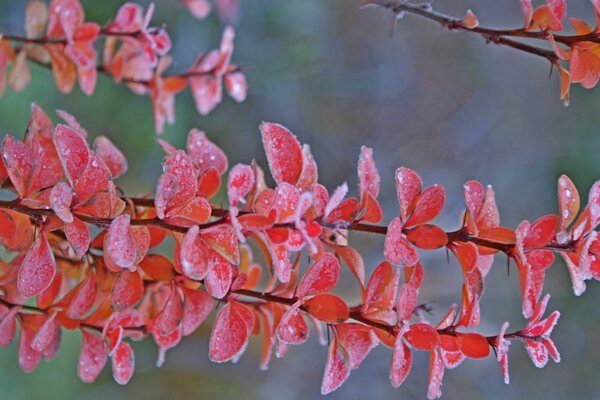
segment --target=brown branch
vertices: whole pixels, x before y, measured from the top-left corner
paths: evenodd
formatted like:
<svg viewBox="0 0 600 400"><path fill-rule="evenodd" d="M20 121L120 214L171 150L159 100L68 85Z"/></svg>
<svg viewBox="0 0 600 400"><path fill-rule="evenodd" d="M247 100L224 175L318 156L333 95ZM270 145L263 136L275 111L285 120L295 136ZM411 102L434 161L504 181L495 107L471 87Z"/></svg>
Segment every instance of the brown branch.
<svg viewBox="0 0 600 400"><path fill-rule="evenodd" d="M465 26L461 19L437 12L432 10L430 4L417 4L396 0L366 0L362 3L366 5L375 5L389 10L396 15L403 13L409 13L436 22L445 27L451 30L459 30L467 32L477 33L489 42L510 47L525 52L542 57L553 63L557 62L558 58L553 51L531 45L507 38L508 37L547 40L549 35L543 31L529 31L524 29L502 30L478 26L471 28ZM555 41L565 44L570 45L574 43L584 41L600 43L600 38L598 33L592 33L587 35L576 35L572 36L560 35L554 35Z"/></svg>

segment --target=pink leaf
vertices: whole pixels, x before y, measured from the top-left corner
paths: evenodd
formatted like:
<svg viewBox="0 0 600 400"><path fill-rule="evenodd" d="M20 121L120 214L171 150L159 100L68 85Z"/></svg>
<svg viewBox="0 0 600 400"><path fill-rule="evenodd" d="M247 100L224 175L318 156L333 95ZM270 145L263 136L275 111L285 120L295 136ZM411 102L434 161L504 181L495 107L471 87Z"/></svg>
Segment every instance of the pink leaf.
<svg viewBox="0 0 600 400"><path fill-rule="evenodd" d="M105 248L106 254L113 263L122 268L128 268L132 266L135 261L136 255L135 243L130 233L130 215L124 214L119 216L112 221L105 239L106 243Z"/></svg>
<svg viewBox="0 0 600 400"><path fill-rule="evenodd" d="M59 123L56 128L54 134L54 144L65 175L71 187L74 187L76 182L85 170L88 164L90 151L83 136L75 130Z"/></svg>
<svg viewBox="0 0 600 400"><path fill-rule="evenodd" d="M405 329L402 329L397 335L391 361L390 372L390 377L392 385L395 388L399 387L406 379L410 371L412 363L412 356L410 350L402 340ZM408 325L402 325L405 327Z"/></svg>
<svg viewBox="0 0 600 400"><path fill-rule="evenodd" d="M277 124L263 122L260 127L263 145L271 172L274 178L277 183L287 182L293 185L297 182L302 170L303 162L302 152L300 144L295 136L291 132L281 125Z"/></svg>
<svg viewBox="0 0 600 400"><path fill-rule="evenodd" d="M227 186L227 194L230 205L234 207L240 203L244 204L245 202L244 198L250 191L254 183L254 175L251 166L242 164L236 164L231 170L228 177Z"/></svg>
<svg viewBox="0 0 600 400"><path fill-rule="evenodd" d="M127 171L128 166L127 161L123 154L109 139L104 136L98 136L94 142L94 148L96 153L104 162L110 171L112 178L116 179Z"/></svg>
<svg viewBox="0 0 600 400"><path fill-rule="evenodd" d="M110 303L114 310L122 310L130 308L136 305L141 299L144 292L144 286L142 278L139 272L136 271L132 272L128 270L122 270L117 276L113 284L110 296Z"/></svg>
<svg viewBox="0 0 600 400"><path fill-rule="evenodd" d="M358 368L359 366L369 353L377 344L377 340L373 339L370 328L361 324L351 323L343 323L335 325L335 329L340 345L344 347L348 354L350 359L350 367L353 369Z"/></svg>
<svg viewBox="0 0 600 400"><path fill-rule="evenodd" d="M396 308L397 313L399 321L409 320L412 316L413 311L416 306L417 298L417 291L415 287L409 284L404 284L401 288L399 292L398 298L398 302Z"/></svg>
<svg viewBox="0 0 600 400"><path fill-rule="evenodd" d="M279 339L288 344L299 344L304 343L307 339L309 334L308 327L299 308L302 303L297 302L287 310L282 317L277 330L277 335Z"/></svg>
<svg viewBox="0 0 600 400"><path fill-rule="evenodd" d="M196 290L182 287L184 298L184 306L182 322L182 334L185 336L192 334L204 321L210 313L214 304L214 300L203 290L197 289Z"/></svg>
<svg viewBox="0 0 600 400"><path fill-rule="evenodd" d="M397 197L400 207L400 220L405 221L410 213L411 213L420 193L422 189L422 182L420 177L413 171L407 168L402 167L398 169L397 168L395 176Z"/></svg>
<svg viewBox="0 0 600 400"><path fill-rule="evenodd" d="M90 273L86 279L79 285L70 301L66 314L70 319L81 319L90 309L94 303L95 299L96 299L97 289L96 281L93 273Z"/></svg>
<svg viewBox="0 0 600 400"><path fill-rule="evenodd" d="M107 348L103 340L97 336L97 335L82 329L82 338L83 340L79 357L77 371L79 378L85 383L90 383L94 382L106 363L108 356Z"/></svg>
<svg viewBox="0 0 600 400"><path fill-rule="evenodd" d="M580 206L580 200L578 192L574 184L566 175L562 175L558 181L558 193L559 213L560 229L565 230L575 218Z"/></svg>
<svg viewBox="0 0 600 400"><path fill-rule="evenodd" d="M443 207L445 200L445 193L443 188L437 185L433 185L425 190L419 197L412 213L405 225L407 227L422 224L428 222L436 217L440 212Z"/></svg>
<svg viewBox="0 0 600 400"><path fill-rule="evenodd" d="M310 266L304 275L297 289L297 297L301 299L305 297L314 295L320 293L327 292L333 289L338 281L340 270L340 264L336 257L330 253L326 253Z"/></svg>
<svg viewBox="0 0 600 400"><path fill-rule="evenodd" d="M429 369L428 391L427 394L428 399L432 400L433 399L440 398L442 394L441 389L442 382L444 373L444 368L443 363L438 350L434 350L430 352Z"/></svg>
<svg viewBox="0 0 600 400"><path fill-rule="evenodd" d="M205 278L205 284L208 292L215 298L219 299L224 298L227 294L229 292L233 277L233 268L230 263L216 253L211 251L209 257L209 267L208 272Z"/></svg>
<svg viewBox="0 0 600 400"><path fill-rule="evenodd" d="M75 254L79 257L83 257L89 249L90 241L90 237L88 228L86 223L85 223L78 218L74 217L72 223L67 223L64 228L64 232L70 245L74 248Z"/></svg>
<svg viewBox="0 0 600 400"><path fill-rule="evenodd" d="M227 169L228 163L226 155L219 147L209 140L206 137L205 133L192 128L188 135L187 142L187 151L193 162L200 171L203 172L211 168L215 168L219 173L219 175L223 174Z"/></svg>
<svg viewBox="0 0 600 400"><path fill-rule="evenodd" d="M418 262L419 258L418 254L405 237L406 236L402 233L403 225L400 219L396 217L389 223L384 245L384 255L387 261L393 264L410 266L415 264Z"/></svg>
<svg viewBox="0 0 600 400"><path fill-rule="evenodd" d="M121 341L112 355L112 367L114 380L119 384L124 385L128 383L133 374L135 366L135 360L133 351L127 342Z"/></svg>
<svg viewBox="0 0 600 400"><path fill-rule="evenodd" d="M27 195L33 169L33 158L29 149L25 144L9 135L6 135L3 140L2 153L3 162L10 180L18 194L20 199Z"/></svg>
<svg viewBox="0 0 600 400"><path fill-rule="evenodd" d="M243 317L232 307L229 302L221 308L216 317L211 335L209 346L209 358L215 362L225 362L237 357L243 352L247 344L249 334L247 325Z"/></svg>
<svg viewBox="0 0 600 400"><path fill-rule="evenodd" d="M363 146L362 145L358 163L359 191L361 198L362 198L364 194L369 194L376 199L379 193L380 177L373 159L373 149Z"/></svg>
<svg viewBox="0 0 600 400"><path fill-rule="evenodd" d="M51 283L56 271L56 263L51 249L43 232L31 246L24 258L18 273L17 284L19 292L25 297L31 297L40 293L48 287Z"/></svg>
<svg viewBox="0 0 600 400"><path fill-rule="evenodd" d="M334 391L342 385L349 376L351 370L350 363L350 357L344 348L338 344L338 338L334 335L329 347L328 356L321 387L321 394L325 395Z"/></svg>
<svg viewBox="0 0 600 400"><path fill-rule="evenodd" d="M64 182L60 182L52 188L50 193L49 202L53 210L60 219L65 223L69 223L73 222L73 215L71 211L71 204L73 200L74 194L70 186Z"/></svg>

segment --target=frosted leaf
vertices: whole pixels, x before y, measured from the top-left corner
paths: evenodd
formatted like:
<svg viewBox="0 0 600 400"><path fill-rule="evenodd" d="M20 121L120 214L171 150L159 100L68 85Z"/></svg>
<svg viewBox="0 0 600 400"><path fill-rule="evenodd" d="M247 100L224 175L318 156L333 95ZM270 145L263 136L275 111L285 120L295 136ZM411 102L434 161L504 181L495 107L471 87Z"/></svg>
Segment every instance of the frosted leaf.
<svg viewBox="0 0 600 400"><path fill-rule="evenodd" d="M287 182L293 185L297 182L302 170L303 162L302 150L300 144L295 136L282 125L264 122L260 126L262 137L262 141L272 175L277 183Z"/></svg>
<svg viewBox="0 0 600 400"><path fill-rule="evenodd" d="M558 181L558 197L559 209L560 229L565 230L575 218L580 206L580 198L577 190L574 184L566 175L562 175Z"/></svg>
<svg viewBox="0 0 600 400"><path fill-rule="evenodd" d="M161 335L168 335L177 329L180 325L183 315L183 301L179 292L176 286L172 286L171 292L160 314L160 321L159 326Z"/></svg>
<svg viewBox="0 0 600 400"><path fill-rule="evenodd" d="M534 340L524 339L524 344L528 354L534 365L538 368L543 368L547 364L548 360L548 351L544 345L540 342Z"/></svg>
<svg viewBox="0 0 600 400"><path fill-rule="evenodd" d="M297 289L297 297L301 299L302 298L320 293L327 292L333 289L337 283L340 271L340 264L336 257L330 253L326 253L310 266L304 275Z"/></svg>
<svg viewBox="0 0 600 400"><path fill-rule="evenodd" d="M22 262L18 273L17 282L19 293L25 297L31 297L40 293L48 287L51 283L56 271L56 265L54 257L46 238L43 232L31 246Z"/></svg>
<svg viewBox="0 0 600 400"><path fill-rule="evenodd" d="M184 298L184 306L182 322L182 334L185 336L192 334L204 321L210 313L214 304L214 300L203 290L197 289L196 290L182 287Z"/></svg>
<svg viewBox="0 0 600 400"><path fill-rule="evenodd" d="M394 388L398 388L406 379L410 371L412 363L412 356L409 348L404 343L402 339L404 334L408 328L408 324L403 324L401 329L396 336L390 367L390 377L391 383Z"/></svg>
<svg viewBox="0 0 600 400"><path fill-rule="evenodd" d="M98 136L94 141L94 149L96 153L104 162L110 171L112 179L115 179L124 174L128 168L127 160L121 151L105 136Z"/></svg>
<svg viewBox="0 0 600 400"><path fill-rule="evenodd" d="M329 199L326 205L324 213L324 217L327 218L332 211L338 207L348 192L348 188L347 183L344 182L343 184L337 187Z"/></svg>
<svg viewBox="0 0 600 400"><path fill-rule="evenodd" d="M89 249L90 241L90 237L88 228L86 223L75 217L74 216L72 223L65 224L64 231L66 237L69 243L74 249L75 253L78 257L83 257Z"/></svg>
<svg viewBox="0 0 600 400"><path fill-rule="evenodd" d="M94 195L99 192L108 190L110 179L110 171L103 161L95 153L91 152L89 154L89 162L82 174L78 178L73 188L77 202L82 203L87 201Z"/></svg>
<svg viewBox="0 0 600 400"><path fill-rule="evenodd" d="M81 319L90 309L94 303L95 299L96 299L97 289L96 281L93 273L90 273L86 279L77 287L66 311L67 317L74 319Z"/></svg>
<svg viewBox="0 0 600 400"><path fill-rule="evenodd" d="M303 343L307 340L309 333L308 327L299 308L302 304L298 301L288 309L282 317L277 328L277 337L282 341L288 344L299 344Z"/></svg>
<svg viewBox="0 0 600 400"><path fill-rule="evenodd" d="M65 175L71 187L74 187L76 182L85 170L88 164L89 156L90 152L83 136L71 128L61 124L56 126L54 133L54 144Z"/></svg>
<svg viewBox="0 0 600 400"><path fill-rule="evenodd" d="M133 374L135 366L135 360L133 351L131 347L127 342L121 341L112 355L112 367L114 380L119 384L124 385L128 383Z"/></svg>
<svg viewBox="0 0 600 400"><path fill-rule="evenodd" d="M136 271L122 270L117 276L113 284L110 295L110 303L113 309L117 310L121 310L133 307L140 301L144 292L144 285L141 275Z"/></svg>
<svg viewBox="0 0 600 400"><path fill-rule="evenodd" d="M476 219L476 223L480 231L481 230L485 230L493 228L499 226L500 220L499 214L496 203L495 198L495 193L491 185L488 185L485 191L483 204L482 205L479 214Z"/></svg>
<svg viewBox="0 0 600 400"><path fill-rule="evenodd" d="M203 280L208 270L207 250L201 241L199 233L199 226L193 225L184 236L181 242L180 258L183 271L184 274L190 278L196 280Z"/></svg>
<svg viewBox="0 0 600 400"><path fill-rule="evenodd" d="M318 179L318 168L310 149L310 145L304 144L302 147L302 157L303 161L302 168L300 176L296 185L300 190L307 190L313 185L317 183Z"/></svg>
<svg viewBox="0 0 600 400"><path fill-rule="evenodd" d="M130 226L130 215L124 214L119 216L112 221L105 239L105 244L106 256L108 256L113 263L122 268L130 268L136 260L136 254L135 243L129 232Z"/></svg>
<svg viewBox="0 0 600 400"><path fill-rule="evenodd" d="M480 182L474 181L468 181L463 185L464 190L463 194L467 210L473 219L477 218L482 206L484 197L484 191L483 187Z"/></svg>
<svg viewBox="0 0 600 400"><path fill-rule="evenodd" d="M20 198L24 197L28 194L29 184L32 175L34 159L28 147L18 140L7 134L3 139L2 152L2 156L4 165L9 178Z"/></svg>
<svg viewBox="0 0 600 400"><path fill-rule="evenodd" d="M422 182L420 177L413 171L404 167L396 169L395 177L397 197L400 207L400 220L405 221L410 213L411 213L420 193L422 189Z"/></svg>
<svg viewBox="0 0 600 400"><path fill-rule="evenodd" d="M227 192L228 200L231 206L236 207L240 203L244 204L245 202L244 198L250 191L254 183L254 175L251 166L242 164L237 164L230 170L227 183Z"/></svg>
<svg viewBox="0 0 600 400"><path fill-rule="evenodd" d="M246 98L248 87L245 75L241 70L233 70L225 74L223 78L225 87L230 96L237 102L239 103L243 102Z"/></svg>
<svg viewBox="0 0 600 400"><path fill-rule="evenodd" d="M379 193L380 181L380 177L373 159L373 150L368 147L362 146L358 162L359 192L362 198L364 194L369 194L376 199Z"/></svg>
<svg viewBox="0 0 600 400"><path fill-rule="evenodd" d="M283 283L287 283L290 278L292 267L289 257L288 251L286 250L285 246L281 245L269 245L269 252L272 258L273 268L278 279Z"/></svg>
<svg viewBox="0 0 600 400"><path fill-rule="evenodd" d="M350 359L345 349L338 344L337 336L333 336L329 347L328 356L321 387L321 394L325 395L332 392L341 386L349 376L351 368L350 365Z"/></svg>
<svg viewBox="0 0 600 400"><path fill-rule="evenodd" d="M214 322L209 345L209 358L215 362L225 362L234 358L243 352L247 344L249 334L247 324L239 313L232 307L229 302L221 308L216 317Z"/></svg>
<svg viewBox="0 0 600 400"><path fill-rule="evenodd" d="M416 306L417 300L417 292L416 288L409 284L404 284L401 288L399 292L397 305L396 309L398 316L398 321L409 320L412 316L412 312Z"/></svg>
<svg viewBox="0 0 600 400"><path fill-rule="evenodd" d="M346 350L350 359L350 367L353 369L358 368L359 366L367 356L371 349L377 346L378 340L374 339L371 333L371 329L361 324L351 323L343 323L335 325L335 330L340 343Z"/></svg>
<svg viewBox="0 0 600 400"><path fill-rule="evenodd" d="M158 178L157 185L156 194L154 202L157 215L159 219L164 219L173 199L175 198L178 188L178 180L176 176L169 173L165 173Z"/></svg>
<svg viewBox="0 0 600 400"><path fill-rule="evenodd" d="M219 299L224 298L229 291L233 277L233 267L224 259L215 252L210 252L208 264L209 264L208 272L204 282L207 290L212 297Z"/></svg>
<svg viewBox="0 0 600 400"><path fill-rule="evenodd" d="M428 399L432 400L438 398L442 396L441 386L443 381L444 369L443 363L438 350L434 350L430 352L429 369L428 391L427 394Z"/></svg>
<svg viewBox="0 0 600 400"><path fill-rule="evenodd" d="M31 344L32 349L41 353L42 353L47 349L55 342L60 340L60 333L61 335L60 327L55 319L57 313L55 310L45 321L41 326L35 336Z"/></svg>
<svg viewBox="0 0 600 400"><path fill-rule="evenodd" d="M18 350L18 362L23 371L28 373L34 370L40 362L42 354L31 347L36 333L25 324L26 323L21 322L21 329L19 337Z"/></svg>
<svg viewBox="0 0 600 400"><path fill-rule="evenodd" d="M49 202L53 210L56 214L63 222L68 223L73 222L73 216L70 209L74 194L70 186L64 182L60 182L52 188L50 193Z"/></svg>
<svg viewBox="0 0 600 400"><path fill-rule="evenodd" d="M228 163L226 155L219 147L208 139L206 137L205 133L197 130L198 129L193 129L188 133L187 144L187 152L196 167L202 172L212 168L216 169L221 176L227 169Z"/></svg>
<svg viewBox="0 0 600 400"><path fill-rule="evenodd" d="M588 206L590 210L591 222L592 228L595 228L600 222L600 181L596 181L590 190L589 195L588 202Z"/></svg>
<svg viewBox="0 0 600 400"><path fill-rule="evenodd" d="M428 222L436 217L440 213L445 201L445 193L443 188L437 185L433 185L421 193L408 220L406 221L405 226L414 226Z"/></svg>
<svg viewBox="0 0 600 400"><path fill-rule="evenodd" d="M11 308L9 312L0 320L0 348L6 347L13 339L16 331L16 315L21 311L20 307L16 306Z"/></svg>
<svg viewBox="0 0 600 400"><path fill-rule="evenodd" d="M418 262L419 258L418 254L402 233L403 225L400 219L396 217L389 223L384 244L384 255L387 261L395 265L406 265L410 266L415 264Z"/></svg>

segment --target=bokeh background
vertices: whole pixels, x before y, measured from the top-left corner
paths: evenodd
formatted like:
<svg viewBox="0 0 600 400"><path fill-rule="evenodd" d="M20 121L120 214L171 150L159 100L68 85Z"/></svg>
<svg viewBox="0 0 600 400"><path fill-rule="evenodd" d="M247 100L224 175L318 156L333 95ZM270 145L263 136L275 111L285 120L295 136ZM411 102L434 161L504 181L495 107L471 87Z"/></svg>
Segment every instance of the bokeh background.
<svg viewBox="0 0 600 400"><path fill-rule="evenodd" d="M387 221L398 212L392 174L401 164L420 172L426 184L440 183L446 187L448 201L439 223L448 230L457 227L462 205L462 184L471 178L494 185L503 225L514 227L523 219L533 219L556 210L556 178L565 172L574 180L585 200L591 183L600 176L600 134L600 89L588 91L574 86L570 107L564 107L558 97L558 76L548 78L549 64L534 56L489 44L471 34L449 32L430 22L409 15L400 22L395 36L390 38L391 17L377 9L360 9L358 0L241 0L241 18L238 24L234 62L246 69L249 85L248 101L238 105L228 99L206 118L196 114L189 93L177 96L176 124L166 128L163 138L182 148L188 130L194 126L202 129L230 155L230 165L255 159L266 166L257 125L263 120L283 123L310 145L320 166L320 180L331 189L345 181L355 188L357 158L361 144L373 147L382 178L381 195ZM109 365L93 385L83 385L75 375L80 335L67 331L58 357L27 375L18 369L15 343L0 351L0 399L123 399L127 398L222 399L317 399L327 351L312 335L307 344L292 348L284 359L272 359L269 372L258 371L258 341L254 339L239 364L211 364L207 357L209 324L169 352L163 368L154 367L156 351L150 340L134 344L137 372L125 388L113 382ZM591 282L585 295L574 297L564 263L558 260L548 273L545 289L553 295L548 309L563 313L553 336L562 354L562 362L539 370L531 364L520 342L510 346L511 385L504 385L498 366L492 355L483 361L467 361L444 375L444 399L598 398L599 390L600 285ZM125 87L100 76L95 94L89 99L77 89L68 96L57 94L49 71L33 66L33 83L22 93L7 92L0 100L0 134L23 135L31 101L35 101L52 115L54 109L63 109L75 115L92 136L106 134L128 155L130 170L118 183L130 194L152 192L163 154L157 147L148 98L133 95ZM401 388L394 390L388 382L390 351L379 346L330 399L426 398L427 354L416 353L412 373ZM165 22L174 42L172 71L184 71L198 52L216 47L223 27L214 15L203 21L194 20L175 0L157 0L154 24ZM515 269L507 276L504 256L499 256L486 284L481 331L494 335L506 319L516 328L523 325ZM459 302L460 273L454 262L447 263L443 250L425 255L426 281L419 300L433 303L432 321L436 321L452 302ZM470 7L484 26L517 28L521 23L518 1L457 0L435 2L436 9L459 17ZM0 31L20 34L26 0L0 1ZM358 234L351 236L366 257L368 275L382 258L382 239ZM121 2L82 0L88 19L102 23L113 16ZM569 14L592 21L592 10L587 1L569 1Z"/></svg>

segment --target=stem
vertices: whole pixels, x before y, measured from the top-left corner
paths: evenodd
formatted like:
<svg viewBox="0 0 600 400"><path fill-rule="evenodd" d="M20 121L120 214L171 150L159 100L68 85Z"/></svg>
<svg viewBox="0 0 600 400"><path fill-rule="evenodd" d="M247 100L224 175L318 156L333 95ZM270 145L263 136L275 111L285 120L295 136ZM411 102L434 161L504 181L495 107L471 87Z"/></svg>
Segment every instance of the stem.
<svg viewBox="0 0 600 400"><path fill-rule="evenodd" d="M406 3L396 0L371 0L366 2L367 4L374 5L391 10L395 15L405 12L436 22L445 27L451 30L459 30L478 34L485 38L487 42L492 42L496 44L503 45L544 58L553 63L557 62L558 58L553 51L520 42L506 37L513 37L543 40L547 40L548 34L543 31L530 31L523 29L502 30L478 26L471 28L465 26L461 19L437 12L432 10L430 4L422 4ZM575 43L584 41L600 43L600 38L598 32L585 35L575 35L571 36L563 35L554 35L555 42L571 45Z"/></svg>

